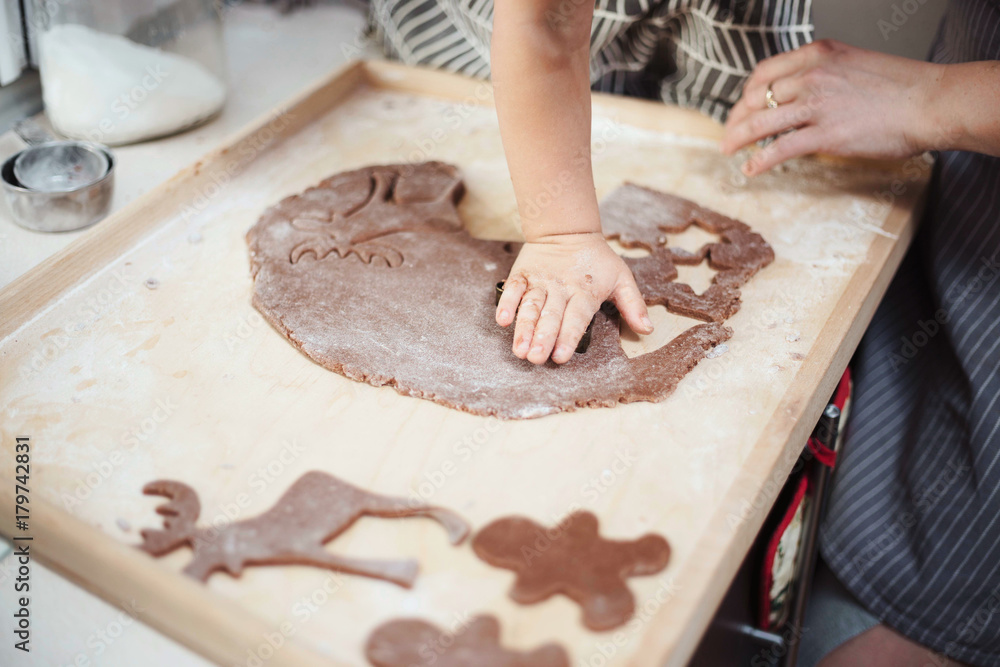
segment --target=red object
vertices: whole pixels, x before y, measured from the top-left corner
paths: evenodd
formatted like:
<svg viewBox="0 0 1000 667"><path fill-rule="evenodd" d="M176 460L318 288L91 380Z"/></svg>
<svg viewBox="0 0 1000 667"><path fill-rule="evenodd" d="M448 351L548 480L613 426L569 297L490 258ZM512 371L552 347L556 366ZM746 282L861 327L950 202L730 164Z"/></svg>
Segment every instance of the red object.
<svg viewBox="0 0 1000 667"><path fill-rule="evenodd" d="M849 368L847 368L844 373L839 383L834 395L833 402L840 410L843 410L850 396L851 390L851 373Z"/></svg>
<svg viewBox="0 0 1000 667"><path fill-rule="evenodd" d="M806 443L815 456L817 461L826 466L832 469L835 465L837 455L836 451L825 446L816 438L810 437Z"/></svg>
<svg viewBox="0 0 1000 667"><path fill-rule="evenodd" d="M781 539L794 517L805 497L809 486L807 475L801 475L796 492L779 525L769 540L764 557L762 577L761 604L759 622L762 629L767 630L771 628L770 614L771 610L771 589L773 582L772 570L774 561ZM795 580L793 576L789 586L794 585ZM800 558L800 554L796 554L796 559ZM801 549L801 542L797 547Z"/></svg>
<svg viewBox="0 0 1000 667"><path fill-rule="evenodd" d="M833 449L827 447L816 438L810 437L807 442L807 445L820 463L832 469L836 465L837 452ZM850 370L848 367L844 372L835 392L832 401L842 412L850 396L851 388L851 381Z"/></svg>
<svg viewBox="0 0 1000 667"><path fill-rule="evenodd" d="M772 570L774 561L781 539L794 517L809 490L808 475L802 475L797 484L796 491L779 524L768 541L764 557L761 581L759 626L765 630L771 629L770 615L772 606L771 589L773 582ZM819 463L832 469L836 465L837 451L827 447L816 438L810 437L807 441L807 446ZM846 369L835 391L831 402L843 412L851 395L851 380L850 369ZM802 555L796 554L797 559Z"/></svg>

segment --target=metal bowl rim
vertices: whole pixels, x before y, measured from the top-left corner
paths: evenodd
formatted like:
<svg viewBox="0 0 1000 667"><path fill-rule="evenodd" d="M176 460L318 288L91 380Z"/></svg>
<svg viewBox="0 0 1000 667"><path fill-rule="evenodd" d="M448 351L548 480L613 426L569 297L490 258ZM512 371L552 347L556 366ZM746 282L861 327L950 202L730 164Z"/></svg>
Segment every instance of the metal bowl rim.
<svg viewBox="0 0 1000 667"><path fill-rule="evenodd" d="M107 146L94 142L75 140L59 140L26 147L16 152L3 162L3 167L15 160L21 155L27 151L41 147L60 145L73 145L82 146L101 153L108 159L108 167L106 173L99 179L87 184L68 190L51 191L31 189L19 184L10 183L5 179L0 178L5 188L14 192L53 196L66 195L80 192L99 185L103 183L112 177L116 162L112 151ZM13 164L11 164L11 171L13 174Z"/></svg>

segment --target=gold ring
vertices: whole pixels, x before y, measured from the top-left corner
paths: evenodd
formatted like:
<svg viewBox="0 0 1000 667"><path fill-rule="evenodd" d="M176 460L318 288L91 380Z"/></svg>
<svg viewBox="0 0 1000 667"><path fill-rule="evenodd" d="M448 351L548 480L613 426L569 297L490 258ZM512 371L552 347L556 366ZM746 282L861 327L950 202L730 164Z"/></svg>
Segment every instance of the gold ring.
<svg viewBox="0 0 1000 667"><path fill-rule="evenodd" d="M768 84L766 91L766 106L770 109L774 109L778 107L779 103L774 99L774 95L771 84Z"/></svg>

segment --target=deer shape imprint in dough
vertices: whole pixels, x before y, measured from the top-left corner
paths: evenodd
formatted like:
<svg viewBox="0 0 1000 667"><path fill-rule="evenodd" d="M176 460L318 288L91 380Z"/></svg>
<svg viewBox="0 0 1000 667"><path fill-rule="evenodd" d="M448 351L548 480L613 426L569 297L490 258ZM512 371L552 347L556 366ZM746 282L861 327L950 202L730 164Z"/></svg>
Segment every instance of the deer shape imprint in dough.
<svg viewBox="0 0 1000 667"><path fill-rule="evenodd" d="M165 497L171 500L155 510L164 517L164 529L143 529L141 549L155 556L161 556L185 545L192 547L194 557L184 569L185 574L204 581L215 571L224 570L237 577L247 565L306 565L385 580L404 587L411 587L419 570L415 560L383 561L342 557L325 551L324 545L341 534L362 516L387 518L428 517L444 526L451 544L461 544L469 534L470 527L458 514L443 508L414 503L406 498L383 496L363 490L320 471L310 471L295 481L271 509L258 516L230 524L220 529L195 527L201 508L196 491L181 482L162 480L149 483L142 489L145 494Z"/></svg>
<svg viewBox="0 0 1000 667"><path fill-rule="evenodd" d="M311 237L292 248L289 259L294 265L307 253L319 260L333 254L342 259L353 254L366 264L372 264L379 260L392 269L403 264L403 255L398 249L379 240L387 236L405 232L446 232L461 229L462 225L455 206L464 194L464 186L451 167L437 163L426 165L403 165L393 168L376 168L336 174L304 192L297 201L291 224L297 230L308 233Z"/></svg>

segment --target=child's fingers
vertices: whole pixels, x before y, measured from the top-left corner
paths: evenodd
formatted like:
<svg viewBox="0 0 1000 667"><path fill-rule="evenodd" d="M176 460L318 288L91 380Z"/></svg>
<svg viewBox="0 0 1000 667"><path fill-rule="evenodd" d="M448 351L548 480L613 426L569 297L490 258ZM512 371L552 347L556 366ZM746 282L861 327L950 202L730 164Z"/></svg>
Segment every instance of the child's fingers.
<svg viewBox="0 0 1000 667"><path fill-rule="evenodd" d="M633 277L629 274L626 279L620 280L618 285L612 295L612 299L627 324L635 331L642 334L651 334L653 329L646 305L637 286Z"/></svg>
<svg viewBox="0 0 1000 667"><path fill-rule="evenodd" d="M527 287L526 281L522 277L518 276L508 278L504 283L503 291L497 306L495 318L499 325L505 327L509 325L513 322L518 305Z"/></svg>
<svg viewBox="0 0 1000 667"><path fill-rule="evenodd" d="M566 306L566 297L549 291L546 300L535 328L527 360L535 364L543 364L548 360L558 336Z"/></svg>
<svg viewBox="0 0 1000 667"><path fill-rule="evenodd" d="M530 288L524 295L518 308L513 341L513 352L518 358L525 359L528 355L530 346L534 333L536 324L546 300L546 294L541 288Z"/></svg>
<svg viewBox="0 0 1000 667"><path fill-rule="evenodd" d="M563 318L562 324L552 356L553 361L559 364L565 363L571 359L596 310L591 299L578 294L572 297L567 305Z"/></svg>

